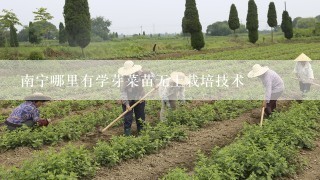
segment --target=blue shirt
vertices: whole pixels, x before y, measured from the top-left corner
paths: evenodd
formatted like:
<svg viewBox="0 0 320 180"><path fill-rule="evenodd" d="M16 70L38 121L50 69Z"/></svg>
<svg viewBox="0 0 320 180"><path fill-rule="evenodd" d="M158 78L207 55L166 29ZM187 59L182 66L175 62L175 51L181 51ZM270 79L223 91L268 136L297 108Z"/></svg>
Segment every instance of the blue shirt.
<svg viewBox="0 0 320 180"><path fill-rule="evenodd" d="M37 122L40 118L40 114L39 110L36 106L34 102L30 101L26 101L13 110L13 111L8 118L7 121L11 123L21 125L25 122L31 120L35 122Z"/></svg>

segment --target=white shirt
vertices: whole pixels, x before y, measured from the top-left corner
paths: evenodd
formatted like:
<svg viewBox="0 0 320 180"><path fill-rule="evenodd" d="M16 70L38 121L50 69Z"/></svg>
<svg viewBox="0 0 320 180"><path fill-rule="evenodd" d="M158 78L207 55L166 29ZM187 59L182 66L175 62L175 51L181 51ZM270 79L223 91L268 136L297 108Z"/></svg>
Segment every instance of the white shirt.
<svg viewBox="0 0 320 180"><path fill-rule="evenodd" d="M171 79L172 78L166 78L168 79L164 79L160 84L159 89L159 94L162 100L185 100L185 87L181 86L176 86L176 82L175 84Z"/></svg>
<svg viewBox="0 0 320 180"><path fill-rule="evenodd" d="M294 69L294 72L298 74L299 80L300 81L305 82L303 83L310 82L310 79L314 79L314 76L312 68L310 63L308 61L303 67L302 63L298 62L297 62Z"/></svg>

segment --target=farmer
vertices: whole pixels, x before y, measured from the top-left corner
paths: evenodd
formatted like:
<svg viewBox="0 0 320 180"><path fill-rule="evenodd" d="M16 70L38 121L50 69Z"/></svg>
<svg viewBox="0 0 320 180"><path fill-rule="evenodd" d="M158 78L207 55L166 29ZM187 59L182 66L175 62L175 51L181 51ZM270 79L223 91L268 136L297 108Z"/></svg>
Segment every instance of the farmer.
<svg viewBox="0 0 320 180"><path fill-rule="evenodd" d="M124 63L124 67L118 68L118 72L123 78L123 82L121 86L121 92L122 108L124 113L127 109L129 111L124 117L124 135L128 136L131 135L131 127L133 119L133 114L134 112L137 128L138 134L143 129L143 125L145 120L145 101L143 101L136 106L132 110L131 107L134 104L146 94L142 85L144 80L146 82L150 82L152 86L155 86L155 76L152 72L142 71L142 65L134 65L133 61L127 61Z"/></svg>
<svg viewBox="0 0 320 180"><path fill-rule="evenodd" d="M263 67L259 64L255 64L252 68L252 70L248 73L248 77L250 78L259 77L262 81L263 84L265 88L265 99L264 103L265 111L265 117L269 117L272 113L276 107L276 104L279 97L280 97L284 90L284 83L280 76L274 71L268 68L267 66Z"/></svg>
<svg viewBox="0 0 320 180"><path fill-rule="evenodd" d="M313 82L314 77L312 68L310 63L311 59L309 57L302 53L301 55L294 60L295 61L297 62L294 69L294 73L295 73L297 78L299 79L299 83L300 89L302 92L302 96L304 97L306 93L310 91L310 87L312 82Z"/></svg>
<svg viewBox="0 0 320 180"><path fill-rule="evenodd" d="M43 106L45 102L51 100L51 98L42 94L43 93L35 93L31 95L26 97L25 98L25 102L21 104L16 108L15 108L11 114L7 119L5 123L10 131L14 130L17 128L22 127L22 125L27 125L25 126L31 127L35 126L37 124L40 126L47 126L49 123L49 121L45 119L40 119L40 113L38 107Z"/></svg>
<svg viewBox="0 0 320 180"><path fill-rule="evenodd" d="M166 110L168 107L171 111L172 110L176 109L176 100L181 100L182 103L185 103L185 85L189 84L190 82L189 78L183 73L181 72L172 72L169 78L165 79L160 83L159 90L159 94L162 101L162 105L160 113L160 120L163 121L165 120L165 116Z"/></svg>

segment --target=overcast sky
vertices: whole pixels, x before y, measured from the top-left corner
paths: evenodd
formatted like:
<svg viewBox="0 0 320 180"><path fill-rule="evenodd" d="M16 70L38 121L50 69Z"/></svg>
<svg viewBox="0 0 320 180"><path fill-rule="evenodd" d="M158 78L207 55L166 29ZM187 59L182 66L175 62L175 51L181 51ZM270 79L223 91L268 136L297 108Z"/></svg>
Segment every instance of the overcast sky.
<svg viewBox="0 0 320 180"><path fill-rule="evenodd" d="M112 21L111 31L126 34L140 33L141 29L147 33L177 33L181 32L181 23L185 8L185 0L88 0L90 9L91 17L102 16ZM59 22L64 22L63 13L64 0L0 0L0 8L3 9L13 10L17 15L23 25L27 25L29 21L33 21L34 15L32 12L41 7L46 7L48 12L55 17L50 21L58 27ZM235 2L241 22L245 25L248 6L248 0L196 0L201 23L203 27L203 32L206 31L207 26L217 21L222 21L228 19L231 4ZM314 17L320 14L320 0L287 0L287 10L292 18L299 17ZM259 29L269 29L267 22L268 0L255 0L258 7L259 21L260 25ZM281 24L281 16L284 9L284 0L274 0L278 16L278 24ZM21 27L16 28L21 29Z"/></svg>

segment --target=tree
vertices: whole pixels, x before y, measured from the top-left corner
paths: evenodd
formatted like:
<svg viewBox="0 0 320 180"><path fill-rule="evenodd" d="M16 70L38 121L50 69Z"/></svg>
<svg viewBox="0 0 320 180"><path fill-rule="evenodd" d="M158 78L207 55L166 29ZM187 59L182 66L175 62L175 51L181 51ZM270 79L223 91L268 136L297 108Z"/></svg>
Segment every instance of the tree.
<svg viewBox="0 0 320 180"><path fill-rule="evenodd" d="M316 21L319 22L320 22L320 15L319 15L315 17Z"/></svg>
<svg viewBox="0 0 320 180"><path fill-rule="evenodd" d="M235 5L233 4L232 3L230 10L229 18L228 23L230 29L234 31L234 36L235 34L236 29L240 28L240 24L238 16L238 13Z"/></svg>
<svg viewBox="0 0 320 180"><path fill-rule="evenodd" d="M268 21L267 21L270 28L271 26L271 31L272 43L273 41L273 30L276 26L277 27L278 24L277 19L277 15L275 6L274 2L270 2L268 12Z"/></svg>
<svg viewBox="0 0 320 180"><path fill-rule="evenodd" d="M199 16L195 0L186 0L184 16L182 20L182 30L184 34L189 33L191 34L191 44L193 48L199 50L204 47L204 38L202 32L202 26L199 20Z"/></svg>
<svg viewBox="0 0 320 180"><path fill-rule="evenodd" d="M41 8L37 8L37 11L34 11L33 14L35 14L34 21L39 22L45 24L45 22L47 22L53 18L53 16L51 16L51 14L47 12L47 8L39 7ZM49 39L49 31L48 33L50 26L43 26L45 27L41 28L44 32L41 32L41 35L45 35L43 36L47 39Z"/></svg>
<svg viewBox="0 0 320 180"><path fill-rule="evenodd" d="M204 46L205 44L203 34L200 30L200 32L195 32L191 34L191 44L193 48L197 50L201 50Z"/></svg>
<svg viewBox="0 0 320 180"><path fill-rule="evenodd" d="M310 28L314 29L316 24L316 19L314 18L300 18L297 22L296 26L294 27L299 28L306 29Z"/></svg>
<svg viewBox="0 0 320 180"><path fill-rule="evenodd" d="M47 21L53 19L53 15L52 17L51 14L47 12L47 8L39 7L41 8L37 8L37 11L34 11L33 14L35 14L34 21Z"/></svg>
<svg viewBox="0 0 320 180"><path fill-rule="evenodd" d="M100 37L104 40L106 40L108 39L108 35L110 31L109 28L110 27L112 22L108 20L101 16L97 16L99 17L93 18L91 20L91 32L96 35Z"/></svg>
<svg viewBox="0 0 320 180"><path fill-rule="evenodd" d="M18 36L18 41L21 42L28 42L29 38L29 27L27 26L23 26L23 28L19 31Z"/></svg>
<svg viewBox="0 0 320 180"><path fill-rule="evenodd" d="M36 21L38 22L34 22L33 25L35 29L37 36L42 37L46 39L56 39L58 36L58 31L57 27L53 24L49 22L45 21Z"/></svg>
<svg viewBox="0 0 320 180"><path fill-rule="evenodd" d="M16 15L16 14L11 11L13 10L10 10L10 11L5 9L1 11L5 14L4 15L0 15L0 21L3 26L3 27L8 28L10 28L11 25L22 25L19 21L19 20Z"/></svg>
<svg viewBox="0 0 320 180"><path fill-rule="evenodd" d="M297 17L295 18L294 18L293 22L292 25L293 23L293 28L296 28L299 20L303 18L301 17Z"/></svg>
<svg viewBox="0 0 320 180"><path fill-rule="evenodd" d="M16 31L18 30L13 26L15 25L11 24L10 27L10 46L13 47L18 47L19 45Z"/></svg>
<svg viewBox="0 0 320 180"><path fill-rule="evenodd" d="M65 44L63 43L67 42L67 34L64 26L62 22L60 22L59 27L59 43L61 44Z"/></svg>
<svg viewBox="0 0 320 180"><path fill-rule="evenodd" d="M212 24L207 27L206 34L212 36L225 36L229 35L233 33L231 29L230 30L229 25L227 21L223 21L221 22L219 21ZM240 29L239 27L238 33L246 33L247 31L244 24L240 24Z"/></svg>
<svg viewBox="0 0 320 180"><path fill-rule="evenodd" d="M2 24L0 22L0 47L5 47L6 42L5 35L6 32Z"/></svg>
<svg viewBox="0 0 320 180"><path fill-rule="evenodd" d="M293 37L293 31L292 20L287 11L283 11L282 18L281 28L284 33L285 38L290 39Z"/></svg>
<svg viewBox="0 0 320 180"><path fill-rule="evenodd" d="M34 26L32 22L29 22L29 42L32 44L38 44L40 43L42 39L38 36L36 32L36 28Z"/></svg>
<svg viewBox="0 0 320 180"><path fill-rule="evenodd" d="M202 27L199 20L198 10L197 9L195 0L186 0L184 16L182 20L182 27L183 33L191 33L191 34L195 32L200 32L202 29Z"/></svg>
<svg viewBox="0 0 320 180"><path fill-rule="evenodd" d="M258 33L259 24L258 19L257 7L254 0L249 0L248 5L248 11L246 21L247 19L246 28L248 29L249 33L249 41L254 44L258 39L259 36Z"/></svg>
<svg viewBox="0 0 320 180"><path fill-rule="evenodd" d="M68 41L70 46L81 46L83 57L84 53L83 49L90 43L91 25L89 8L88 1L86 0L67 0L65 1L64 10L65 28L67 32L68 36Z"/></svg>

